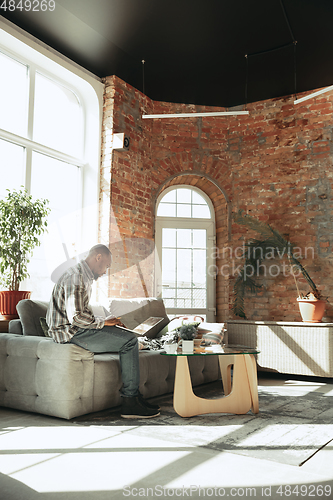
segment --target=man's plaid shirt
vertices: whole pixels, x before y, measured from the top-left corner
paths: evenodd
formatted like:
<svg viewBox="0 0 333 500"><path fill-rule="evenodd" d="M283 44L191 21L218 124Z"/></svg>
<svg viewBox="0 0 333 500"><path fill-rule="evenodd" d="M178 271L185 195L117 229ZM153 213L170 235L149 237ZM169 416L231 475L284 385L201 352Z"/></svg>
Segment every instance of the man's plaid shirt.
<svg viewBox="0 0 333 500"><path fill-rule="evenodd" d="M89 305L94 277L92 271L84 260L83 260L75 266L67 270L60 278L53 290L50 303L47 312L46 319L49 329L49 333L57 343L64 343L69 341L79 329L100 329L104 327L104 320L100 318L95 318L92 310Z"/></svg>

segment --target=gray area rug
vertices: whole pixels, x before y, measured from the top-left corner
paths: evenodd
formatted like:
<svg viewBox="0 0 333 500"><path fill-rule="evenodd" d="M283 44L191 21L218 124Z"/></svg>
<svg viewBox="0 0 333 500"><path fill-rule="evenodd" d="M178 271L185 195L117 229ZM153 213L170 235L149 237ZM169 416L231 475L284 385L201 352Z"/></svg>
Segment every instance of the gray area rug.
<svg viewBox="0 0 333 500"><path fill-rule="evenodd" d="M156 398L153 401L161 406L161 416L151 419L121 419L119 407L76 418L71 422L82 425L100 425L118 427L124 432L133 432L137 435L153 437L173 443L189 444L191 446L199 446L221 451L249 456L256 458L270 460L291 465L301 465L318 451L333 440L333 392L326 394L309 390L277 385L277 386L259 386L259 414L254 415L251 411L244 415L212 414L188 418L182 418L175 413L172 402L172 394ZM221 381L195 388L195 393L200 397L215 398L221 396Z"/></svg>

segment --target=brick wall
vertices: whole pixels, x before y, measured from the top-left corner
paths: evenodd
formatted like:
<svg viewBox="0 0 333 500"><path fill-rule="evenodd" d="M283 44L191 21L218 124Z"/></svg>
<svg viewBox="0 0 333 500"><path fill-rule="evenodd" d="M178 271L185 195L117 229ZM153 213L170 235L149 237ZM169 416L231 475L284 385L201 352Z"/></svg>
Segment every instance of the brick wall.
<svg viewBox="0 0 333 500"><path fill-rule="evenodd" d="M248 104L249 116L143 120L141 114L212 111L217 109L201 106L154 102L115 76L105 78L105 93L101 167L100 216L100 235L104 242L109 240L114 258L109 284L109 294L115 296L153 295L154 291L154 215L156 198L162 190L171 185L182 184L196 185L210 197L215 208L218 252L216 290L218 320L231 319L232 288L237 267L241 264L239 248L247 238L258 236L231 221L231 214L239 209L270 224L291 240L305 257L302 262L321 291L331 302L333 224L332 201L332 113L333 93L327 93L295 106L293 96ZM266 320L300 320L296 299L296 288L286 262L265 261L267 274L258 280L264 287L255 295L248 295L246 299L246 314L249 319ZM130 138L130 151L112 150L112 132L125 132ZM327 303L326 320L333 319L333 309ZM307 292L307 285L300 280L300 289Z"/></svg>

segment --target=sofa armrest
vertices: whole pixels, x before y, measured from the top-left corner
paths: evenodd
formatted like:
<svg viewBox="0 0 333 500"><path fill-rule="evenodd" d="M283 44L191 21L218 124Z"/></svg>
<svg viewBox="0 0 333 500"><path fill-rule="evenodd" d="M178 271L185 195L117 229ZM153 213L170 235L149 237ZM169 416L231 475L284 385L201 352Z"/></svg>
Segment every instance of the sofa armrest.
<svg viewBox="0 0 333 500"><path fill-rule="evenodd" d="M18 319L14 319L9 322L8 328L8 332L12 334L19 334L23 335L22 324L20 320Z"/></svg>
<svg viewBox="0 0 333 500"><path fill-rule="evenodd" d="M0 334L0 406L15 408L20 410L40 413L68 419L93 411L93 392L94 354L73 344L57 344L52 339L43 337L6 334Z"/></svg>

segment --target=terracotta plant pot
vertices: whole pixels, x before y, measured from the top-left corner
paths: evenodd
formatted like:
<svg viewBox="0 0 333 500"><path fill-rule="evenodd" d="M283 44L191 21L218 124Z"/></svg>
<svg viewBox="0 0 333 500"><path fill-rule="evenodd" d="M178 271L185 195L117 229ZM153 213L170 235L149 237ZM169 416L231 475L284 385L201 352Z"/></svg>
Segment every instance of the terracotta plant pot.
<svg viewBox="0 0 333 500"><path fill-rule="evenodd" d="M0 291L0 314L4 319L9 320L16 319L19 317L16 310L16 306L20 300L29 299L31 295L31 291Z"/></svg>
<svg viewBox="0 0 333 500"><path fill-rule="evenodd" d="M302 299L298 298L297 300L299 305L299 307L303 322L321 322L323 316L325 311L326 302L323 300L316 300Z"/></svg>

